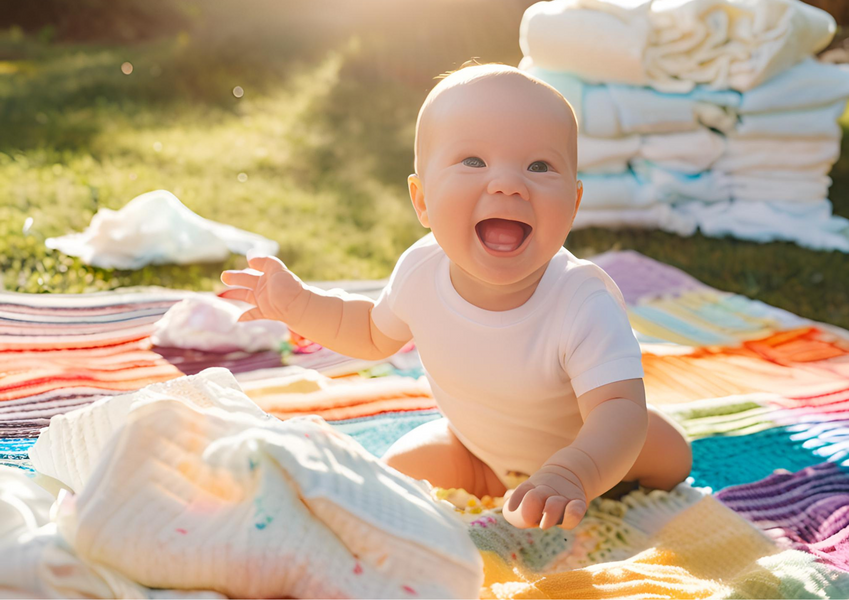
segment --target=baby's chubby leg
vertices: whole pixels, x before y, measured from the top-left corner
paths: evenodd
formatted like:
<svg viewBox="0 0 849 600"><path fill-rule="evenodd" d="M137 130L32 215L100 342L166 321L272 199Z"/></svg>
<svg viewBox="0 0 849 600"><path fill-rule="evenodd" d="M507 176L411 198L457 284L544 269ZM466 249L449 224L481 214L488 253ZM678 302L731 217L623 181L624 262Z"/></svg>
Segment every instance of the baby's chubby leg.
<svg viewBox="0 0 849 600"><path fill-rule="evenodd" d="M447 419L441 418L418 427L406 434L392 445L383 456L381 460L389 466L413 478L426 480L436 487L447 488L461 488L480 498L486 495L493 497L503 496L507 489L491 469L465 447L449 428Z"/></svg>
<svg viewBox="0 0 849 600"><path fill-rule="evenodd" d="M692 465L692 450L683 429L676 423L653 406L647 406L649 415L647 436L643 447L635 463L623 479L623 481L637 481L641 486L652 489L671 490L689 476Z"/></svg>

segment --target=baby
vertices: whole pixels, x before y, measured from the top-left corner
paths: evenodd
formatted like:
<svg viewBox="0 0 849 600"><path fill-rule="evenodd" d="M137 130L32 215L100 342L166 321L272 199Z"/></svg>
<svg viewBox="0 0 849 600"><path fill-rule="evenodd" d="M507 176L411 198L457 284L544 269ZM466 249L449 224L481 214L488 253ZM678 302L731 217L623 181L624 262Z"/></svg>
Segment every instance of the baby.
<svg viewBox="0 0 849 600"><path fill-rule="evenodd" d="M277 319L312 341L342 354L369 360L385 359L413 339L443 418L418 427L398 440L382 458L390 467L443 488L462 488L476 495L505 496L504 517L516 527L574 528L584 516L589 501L621 483L670 490L689 475L691 448L677 425L646 405L640 349L629 324L620 291L606 273L591 262L577 259L563 247L582 197L582 184L577 179L577 123L570 105L554 88L510 66L479 65L456 71L433 88L420 111L416 129L415 174L408 178L409 192L420 223L432 231L404 252L377 302L356 295L334 295L306 285L274 257L250 258L251 270L223 272L222 281L232 287L220 295L255 305L240 320ZM526 481L507 491L522 476Z"/></svg>

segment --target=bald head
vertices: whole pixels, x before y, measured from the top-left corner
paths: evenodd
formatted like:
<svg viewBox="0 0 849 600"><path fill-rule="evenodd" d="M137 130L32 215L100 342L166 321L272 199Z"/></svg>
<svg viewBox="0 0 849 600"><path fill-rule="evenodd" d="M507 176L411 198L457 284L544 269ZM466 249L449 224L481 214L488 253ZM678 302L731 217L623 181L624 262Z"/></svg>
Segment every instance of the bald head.
<svg viewBox="0 0 849 600"><path fill-rule="evenodd" d="M419 112L416 128L415 151L415 172L423 177L434 140L433 134L440 122L450 114L460 113L464 118L472 119L497 113L498 118L506 118L513 111L541 111L550 115L552 126L562 128L565 142L570 156L577 160L577 123L573 109L566 99L555 89L546 83L514 67L496 64L488 64L466 67L454 72L439 82L427 96ZM497 127L498 123L493 121L492 126Z"/></svg>

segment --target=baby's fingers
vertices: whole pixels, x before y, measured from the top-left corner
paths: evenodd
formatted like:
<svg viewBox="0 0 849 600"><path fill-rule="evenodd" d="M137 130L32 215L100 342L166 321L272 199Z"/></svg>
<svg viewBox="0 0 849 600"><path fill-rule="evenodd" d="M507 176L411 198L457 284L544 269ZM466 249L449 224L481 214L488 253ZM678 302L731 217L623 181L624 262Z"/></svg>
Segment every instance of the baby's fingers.
<svg viewBox="0 0 849 600"><path fill-rule="evenodd" d="M568 499L561 496L552 496L547 499L543 512L543 516L540 522L540 528L545 530L561 523L568 500Z"/></svg>
<svg viewBox="0 0 849 600"><path fill-rule="evenodd" d="M248 256L248 263L251 268L270 274L279 271L286 270L284 263L277 258L272 256Z"/></svg>
<svg viewBox="0 0 849 600"><path fill-rule="evenodd" d="M580 523L586 513L587 505L585 501L577 499L569 502L565 509L563 516L563 520L560 526L564 529L572 529Z"/></svg>
<svg viewBox="0 0 849 600"><path fill-rule="evenodd" d="M222 272L221 277L222 282L229 286L236 286L244 288L255 289L259 282L261 275L251 274L244 271L231 271L230 270Z"/></svg>
<svg viewBox="0 0 849 600"><path fill-rule="evenodd" d="M253 290L244 288L231 288L219 293L218 296L225 299L236 300L256 305L257 303Z"/></svg>
<svg viewBox="0 0 849 600"><path fill-rule="evenodd" d="M510 511L516 511L521 503L524 496L530 491L534 489L534 485L528 482L524 482L512 491L506 507Z"/></svg>
<svg viewBox="0 0 849 600"><path fill-rule="evenodd" d="M238 319L239 322L252 321L252 320L267 319L259 308L253 308L243 313L242 313Z"/></svg>

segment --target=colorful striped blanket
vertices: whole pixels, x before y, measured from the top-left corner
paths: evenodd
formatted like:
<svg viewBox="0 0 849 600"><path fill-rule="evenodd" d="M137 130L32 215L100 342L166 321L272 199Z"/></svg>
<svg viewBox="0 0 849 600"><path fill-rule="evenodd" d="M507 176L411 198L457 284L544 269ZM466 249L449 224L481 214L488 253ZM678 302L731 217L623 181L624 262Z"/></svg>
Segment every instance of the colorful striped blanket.
<svg viewBox="0 0 849 600"><path fill-rule="evenodd" d="M849 598L849 385L849 333L746 298L707 287L678 270L633 252L611 252L594 258L621 287L643 350L648 400L680 422L692 440L694 464L690 479L671 492L637 489L618 500L594 499L583 522L575 530L515 530L501 518L497 500L475 498L461 491L434 491L455 504L485 562L485 582L481 597L654 597ZM0 464L31 469L27 452L49 419L102 397L124 393L212 366L224 366L233 371L246 393L265 410L282 418L316 413L379 457L399 436L438 416L412 345L382 364L351 360L300 339L284 350L285 366L278 352L216 354L151 346L152 325L169 307L191 292L145 290L72 296L0 293ZM357 288L357 292L377 295L380 284Z"/></svg>

